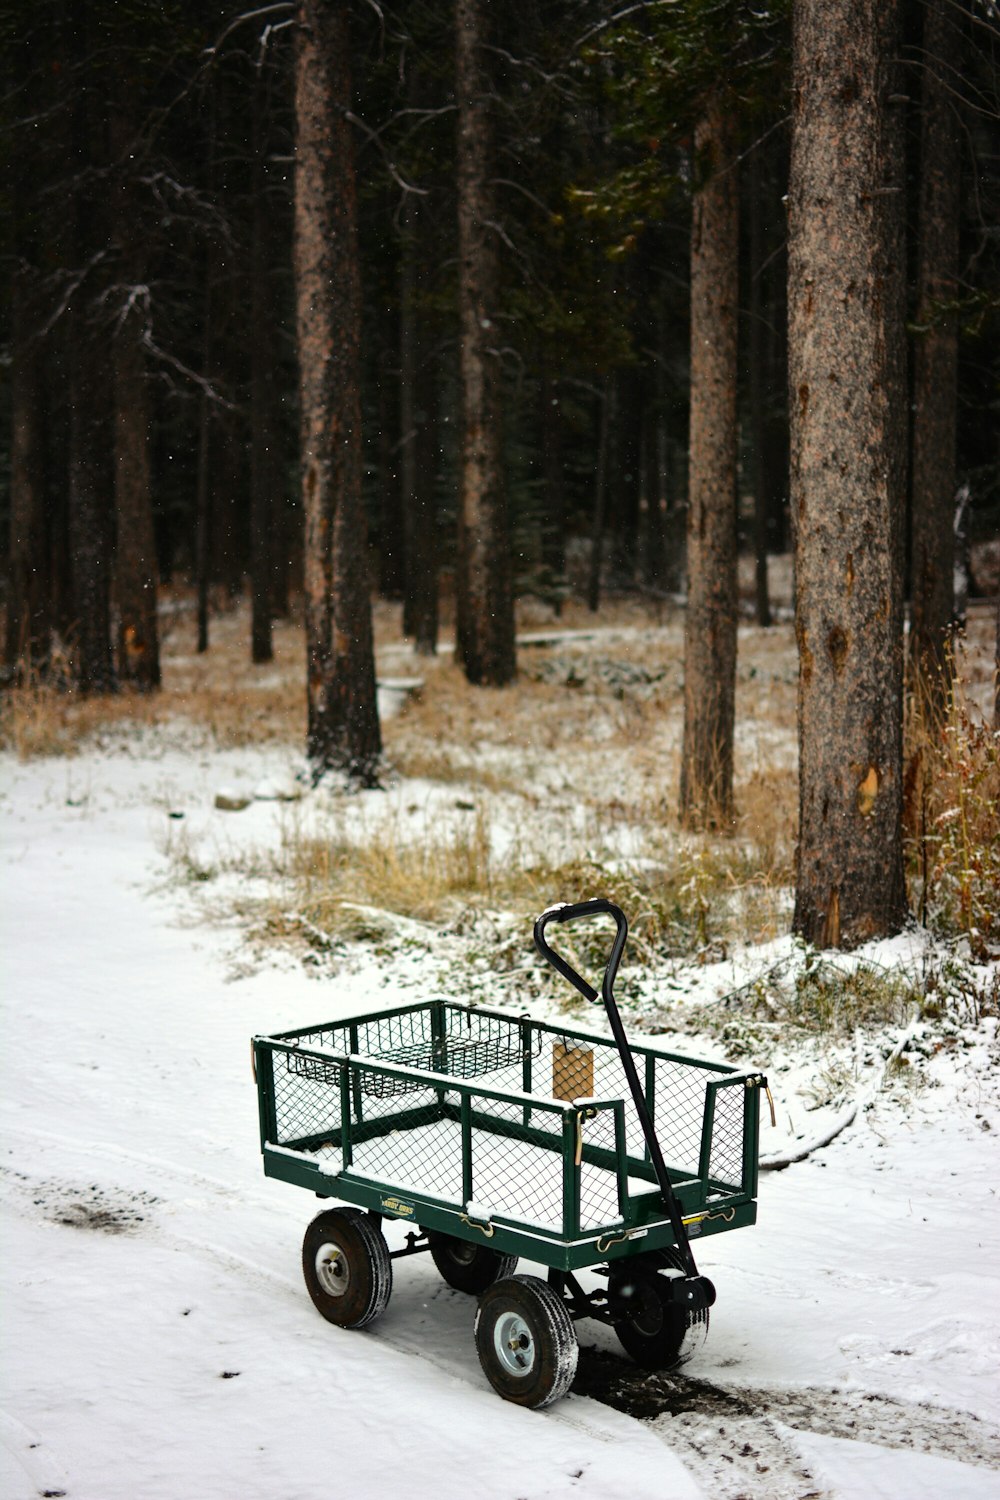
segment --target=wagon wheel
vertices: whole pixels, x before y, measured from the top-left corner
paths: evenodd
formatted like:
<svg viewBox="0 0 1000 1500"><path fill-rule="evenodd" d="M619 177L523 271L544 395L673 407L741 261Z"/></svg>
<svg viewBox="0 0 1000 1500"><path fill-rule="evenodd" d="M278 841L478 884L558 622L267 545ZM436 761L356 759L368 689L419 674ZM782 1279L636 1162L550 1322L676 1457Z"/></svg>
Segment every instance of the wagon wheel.
<svg viewBox="0 0 1000 1500"><path fill-rule="evenodd" d="M566 1393L576 1372L578 1345L575 1330L562 1298L540 1278L521 1274L495 1282L483 1294L476 1317L475 1336L480 1363L493 1388L506 1400L533 1409L546 1407Z"/></svg>
<svg viewBox="0 0 1000 1500"><path fill-rule="evenodd" d="M478 1295L498 1280L512 1276L518 1263L517 1257L503 1254L484 1244L473 1244L438 1231L426 1230L431 1256L442 1278L455 1290Z"/></svg>
<svg viewBox="0 0 1000 1500"><path fill-rule="evenodd" d="M626 1261L613 1268L609 1285L609 1299L614 1317L614 1329L623 1347L636 1363L647 1370L667 1370L682 1366L701 1348L707 1336L709 1321L709 1308L691 1311L671 1299L669 1285L672 1275L683 1275L679 1254L669 1250L662 1253L672 1269L664 1272L644 1267L630 1267Z"/></svg>
<svg viewBox="0 0 1000 1500"><path fill-rule="evenodd" d="M392 1286L392 1266L384 1236L370 1218L354 1207L321 1212L308 1226L303 1241L302 1258L304 1278L312 1301L324 1318L343 1328L362 1328L379 1316L387 1306Z"/></svg>

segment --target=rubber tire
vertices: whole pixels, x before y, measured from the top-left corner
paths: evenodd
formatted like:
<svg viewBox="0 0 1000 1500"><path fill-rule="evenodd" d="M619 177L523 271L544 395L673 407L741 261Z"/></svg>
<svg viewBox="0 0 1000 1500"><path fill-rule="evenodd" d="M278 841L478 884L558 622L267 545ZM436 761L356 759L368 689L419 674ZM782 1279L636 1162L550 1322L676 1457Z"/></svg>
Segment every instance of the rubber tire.
<svg viewBox="0 0 1000 1500"><path fill-rule="evenodd" d="M309 1224L303 1240L302 1255L303 1274L311 1300L324 1318L342 1328L359 1329L368 1325L384 1312L392 1290L392 1264L384 1236L371 1217L354 1207L323 1211ZM334 1242L340 1250L347 1272L347 1284L342 1294L333 1295L322 1285L317 1268L317 1260L323 1245Z"/></svg>
<svg viewBox="0 0 1000 1500"><path fill-rule="evenodd" d="M498 1280L513 1277L519 1258L496 1251L485 1244L476 1244L438 1231L426 1230L431 1256L443 1280L454 1289L469 1294L479 1295Z"/></svg>
<svg viewBox="0 0 1000 1500"><path fill-rule="evenodd" d="M541 1409L561 1398L569 1388L575 1375L579 1350L574 1326L563 1300L546 1282L534 1276L519 1275L497 1281L486 1290L481 1298L475 1321L475 1337L480 1363L487 1378L497 1393L506 1400L530 1409ZM495 1344L497 1325L507 1315L517 1316L529 1329L534 1354L531 1364L524 1374L512 1373L502 1362Z"/></svg>
<svg viewBox="0 0 1000 1500"><path fill-rule="evenodd" d="M635 1287L637 1306L635 1315L614 1321L614 1330L624 1349L639 1367L652 1371L676 1369L685 1364L706 1340L709 1323L709 1308L691 1312L670 1299L668 1284L671 1275L640 1268L633 1272L625 1262L612 1272L612 1284L620 1297L624 1285L631 1283ZM678 1274L682 1274L679 1259L667 1251L667 1257L674 1262Z"/></svg>

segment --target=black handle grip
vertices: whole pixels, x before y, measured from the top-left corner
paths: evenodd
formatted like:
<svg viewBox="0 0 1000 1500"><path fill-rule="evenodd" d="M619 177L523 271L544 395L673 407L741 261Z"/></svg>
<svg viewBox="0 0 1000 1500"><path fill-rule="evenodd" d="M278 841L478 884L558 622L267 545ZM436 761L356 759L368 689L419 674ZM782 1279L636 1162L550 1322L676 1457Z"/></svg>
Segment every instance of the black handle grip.
<svg viewBox="0 0 1000 1500"><path fill-rule="evenodd" d="M613 985L625 946L628 932L628 921L620 908L606 898L601 897L581 902L561 904L549 908L540 915L534 925L534 941L540 953L591 1003L603 997L606 1004L613 995ZM545 929L550 922L563 923L597 915L610 915L616 921L617 931L605 970L600 993L578 973L566 959L552 949L545 937Z"/></svg>

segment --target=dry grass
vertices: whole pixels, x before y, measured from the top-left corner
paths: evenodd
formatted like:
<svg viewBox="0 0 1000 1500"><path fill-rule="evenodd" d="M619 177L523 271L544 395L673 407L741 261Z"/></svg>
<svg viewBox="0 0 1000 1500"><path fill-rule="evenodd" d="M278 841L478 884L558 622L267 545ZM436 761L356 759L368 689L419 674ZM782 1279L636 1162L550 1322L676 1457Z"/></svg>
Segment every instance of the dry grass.
<svg viewBox="0 0 1000 1500"><path fill-rule="evenodd" d="M595 617L571 600L558 620L546 606L524 600L519 607L519 630L549 637L519 649L519 680L505 690L471 689L446 649L432 659L416 658L401 637L399 607L376 605L375 636L380 677L422 677L424 693L383 726L387 763L399 777L452 788L466 816L421 830L352 824L316 841L292 830L272 873L291 883L294 910L318 931L358 932L370 907L419 921L445 922L464 908L509 910L522 917L551 899L610 893L632 914L639 949L711 957L739 938L762 941L787 928L797 806L795 709L796 661L792 627L741 626L737 684L736 817L727 837L681 835L675 813L682 720L683 618L672 606L612 601ZM275 741L300 750L304 733L304 645L298 621L277 622L273 663L251 665L246 607L213 617L210 652L196 655L193 600L181 594L164 600L163 692L84 700L43 683L3 694L2 739L21 756L73 754L80 745L146 725L183 720L221 747ZM966 702L945 735L924 737L919 788L923 823L910 829L911 864L928 918L986 945L997 940L997 747L969 707L989 696L992 648L986 616L972 619L963 661ZM202 878L210 880L217 866L208 860Z"/></svg>
<svg viewBox="0 0 1000 1500"><path fill-rule="evenodd" d="M956 674L946 710L938 721L928 718L922 708L926 695L913 692L907 732L906 827L911 896L922 921L943 936L966 938L973 958L984 961L1000 952L1000 731L991 727L970 698L969 681Z"/></svg>

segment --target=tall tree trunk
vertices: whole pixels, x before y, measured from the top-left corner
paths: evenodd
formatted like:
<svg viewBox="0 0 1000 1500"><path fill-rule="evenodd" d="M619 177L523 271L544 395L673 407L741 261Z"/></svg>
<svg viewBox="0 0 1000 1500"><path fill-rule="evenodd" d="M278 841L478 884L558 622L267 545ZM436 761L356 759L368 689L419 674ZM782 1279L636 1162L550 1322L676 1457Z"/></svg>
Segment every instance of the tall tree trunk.
<svg viewBox="0 0 1000 1500"><path fill-rule="evenodd" d="M597 416L597 452L595 470L587 598L588 608L593 613L597 612L600 601L603 549L608 487L607 478L610 433L615 417L616 386L613 376L608 375L600 392Z"/></svg>
<svg viewBox="0 0 1000 1500"><path fill-rule="evenodd" d="M251 263L250 383L251 387L250 524L251 659L255 664L272 660L273 545L274 483L275 414L273 313L269 282L267 179L266 99L261 70L258 66L254 91L253 134L253 205Z"/></svg>
<svg viewBox="0 0 1000 1500"><path fill-rule="evenodd" d="M115 502L117 531L115 561L115 588L118 611L118 672L121 680L143 691L154 689L161 684L157 619L157 567L150 478L150 429L145 364L141 340L145 312L138 303L117 326L114 339L115 463Z"/></svg>
<svg viewBox="0 0 1000 1500"><path fill-rule="evenodd" d="M304 511L307 680L307 754L317 774L336 767L363 784L374 784L381 749L377 707L365 523L361 492L362 448L360 401L361 290L357 238L353 129L345 116L351 105L350 56L347 0L298 0L295 73L296 152L294 249L301 425L302 490Z"/></svg>
<svg viewBox="0 0 1000 1500"><path fill-rule="evenodd" d="M417 197L408 198L404 215L404 234L400 266L400 309L399 332L400 372L399 399L400 435L400 491L402 503L404 575L403 631L414 639L415 650L424 656L436 653L438 626L438 551L436 533L436 480L438 464L437 399L433 350L426 313L420 305L419 286L421 210Z"/></svg>
<svg viewBox="0 0 1000 1500"><path fill-rule="evenodd" d="M687 530L687 602L685 626L685 710L680 785L680 820L690 826L724 826L732 817L733 748L737 622L736 523L736 418L738 269L738 179L732 104L717 96L710 101L696 131L697 170L706 174L694 196L691 265L691 391L689 500Z"/></svg>
<svg viewBox="0 0 1000 1500"><path fill-rule="evenodd" d="M792 436L791 494L796 543L800 813L794 929L820 947L850 947L899 929L905 914L901 829L901 723L902 717L901 524L905 458L901 422L905 407L903 368L900 121L893 95L897 0L796 0L793 28L793 127L789 201L789 369Z"/></svg>
<svg viewBox="0 0 1000 1500"><path fill-rule="evenodd" d="M404 430L398 408L400 392L397 388L399 381L395 376L396 354L389 342L403 316L400 310L400 320L384 318L386 344L378 363L378 422L377 455L379 527L379 594L386 599L404 599L404 616L406 607L405 588L406 553L399 434ZM398 340L401 350L405 336L400 326Z"/></svg>
<svg viewBox="0 0 1000 1500"><path fill-rule="evenodd" d="M548 584L552 591L554 609L557 616L562 612L562 594L565 587L565 552L566 502L563 445L563 427L558 384L548 368L544 368L540 384L541 428L540 437L542 466L543 502L541 525L541 556Z"/></svg>
<svg viewBox="0 0 1000 1500"><path fill-rule="evenodd" d="M750 155L749 225L750 255L749 278L750 285L748 333L749 397L754 486L753 532L755 565L755 598L757 623L764 628L772 625L768 587L768 526L771 497L768 491L766 413L770 374L765 327L764 277L766 256L763 220L763 176L760 145Z"/></svg>
<svg viewBox="0 0 1000 1500"><path fill-rule="evenodd" d="M947 0L927 0L924 6L922 130L920 187L917 331L914 338L914 409L912 455L912 600L911 659L925 696L925 706L936 718L943 712L950 678L950 647L953 616L954 518L956 479L957 339L956 297L959 247L960 140L953 85L961 70L960 15Z"/></svg>
<svg viewBox="0 0 1000 1500"><path fill-rule="evenodd" d="M457 648L470 683L499 686L512 680L516 672L515 632L508 519L502 463L496 316L499 272L497 240L490 183L491 131L488 78L484 58L487 7L483 0L456 0L457 172L462 425L457 582Z"/></svg>
<svg viewBox="0 0 1000 1500"><path fill-rule="evenodd" d="M117 664L119 680L146 692L160 685L157 603L157 570L150 470L150 424L143 337L149 315L144 260L131 165L137 102L134 85L127 81L124 90L125 105L112 119L112 143L120 175L115 196L115 229L122 285L120 292L122 308L116 323L113 342L115 505L116 524L115 593L118 613Z"/></svg>
<svg viewBox="0 0 1000 1500"><path fill-rule="evenodd" d="M628 587L636 581L640 514L641 478L641 437L645 400L643 368L636 363L619 367L616 373L616 420L613 431L615 447L612 484L611 520L615 537L615 570L621 584Z"/></svg>
<svg viewBox="0 0 1000 1500"><path fill-rule="evenodd" d="M37 335L37 294L33 296L33 276L24 263L17 261L12 279L10 387L11 391L10 516L5 664L9 674L20 676L45 667L49 658L51 623L51 590L45 506L43 452L41 424L42 403L41 348Z"/></svg>
<svg viewBox="0 0 1000 1500"><path fill-rule="evenodd" d="M195 534L194 554L195 566L197 632L196 650L200 654L206 652L209 644L209 609L211 558L212 513L210 477L212 410L208 395L203 388L199 397L197 465L196 469ZM208 358L210 354L209 320L211 315L210 288L206 285L204 308L206 327L203 343L203 378L208 379Z"/></svg>
<svg viewBox="0 0 1000 1500"><path fill-rule="evenodd" d="M207 386L203 383L199 397L196 478L194 551L197 625L197 653L207 652L209 642L209 613L212 554L213 515L211 477L212 444L214 412ZM203 291L201 349L201 377L207 383L212 379L216 306L214 292L219 251L214 235L208 245L205 260ZM209 89L207 182L210 196L216 191L217 85L214 75L209 77Z"/></svg>
<svg viewBox="0 0 1000 1500"><path fill-rule="evenodd" d="M111 517L113 508L111 468L107 458L106 385L100 376L107 350L99 345L97 319L94 315L94 262L106 246L100 214L104 203L95 196L87 174L102 157L102 123L96 83L82 86L75 102L73 152L76 174L71 191L69 245L78 280L65 315L69 375L68 534L71 568L77 686L83 694L110 692L115 686L110 629ZM94 38L90 10L83 13L80 40L85 49Z"/></svg>
<svg viewBox="0 0 1000 1500"><path fill-rule="evenodd" d="M70 324L70 346L69 540L72 582L77 686L83 694L111 692L115 686L110 635L110 477L105 459L105 427L95 372L97 365L93 334L82 311L76 311Z"/></svg>

